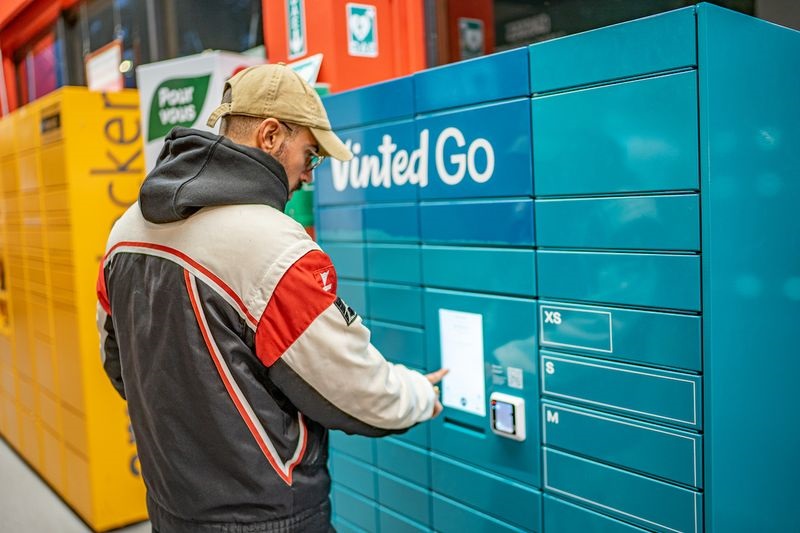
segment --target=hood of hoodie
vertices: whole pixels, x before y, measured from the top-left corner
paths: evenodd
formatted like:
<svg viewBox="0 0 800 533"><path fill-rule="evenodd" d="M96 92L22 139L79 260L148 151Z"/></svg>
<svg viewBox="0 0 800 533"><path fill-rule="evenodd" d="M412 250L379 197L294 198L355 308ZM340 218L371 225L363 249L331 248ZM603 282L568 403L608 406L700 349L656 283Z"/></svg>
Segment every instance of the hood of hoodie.
<svg viewBox="0 0 800 533"><path fill-rule="evenodd" d="M284 168L276 159L260 150L235 143L224 137L207 132L184 128L174 128L167 136L154 168L147 176L140 190L139 203L142 214L149 221L155 223L167 223L187 218L203 207L229 205L254 204L265 204L283 212L289 196L288 181Z"/></svg>

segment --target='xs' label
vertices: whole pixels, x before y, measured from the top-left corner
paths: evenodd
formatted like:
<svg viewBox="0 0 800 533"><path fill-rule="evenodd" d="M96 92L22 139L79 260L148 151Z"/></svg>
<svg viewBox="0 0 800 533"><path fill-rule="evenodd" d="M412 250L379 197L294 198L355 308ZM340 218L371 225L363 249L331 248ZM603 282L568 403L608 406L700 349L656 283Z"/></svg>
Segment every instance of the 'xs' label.
<svg viewBox="0 0 800 533"><path fill-rule="evenodd" d="M549 323L559 325L562 323L561 315L560 312L552 311L545 311L545 323Z"/></svg>

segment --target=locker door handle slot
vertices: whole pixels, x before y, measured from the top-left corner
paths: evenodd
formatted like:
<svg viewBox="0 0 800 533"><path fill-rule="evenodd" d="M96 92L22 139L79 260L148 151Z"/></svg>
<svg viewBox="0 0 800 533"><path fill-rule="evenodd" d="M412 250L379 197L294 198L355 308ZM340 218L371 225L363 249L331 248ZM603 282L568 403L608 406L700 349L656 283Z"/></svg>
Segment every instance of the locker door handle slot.
<svg viewBox="0 0 800 533"><path fill-rule="evenodd" d="M485 436L485 428L473 426L462 421L447 417L444 417L444 424L451 429L453 429L471 434L474 436L483 437Z"/></svg>

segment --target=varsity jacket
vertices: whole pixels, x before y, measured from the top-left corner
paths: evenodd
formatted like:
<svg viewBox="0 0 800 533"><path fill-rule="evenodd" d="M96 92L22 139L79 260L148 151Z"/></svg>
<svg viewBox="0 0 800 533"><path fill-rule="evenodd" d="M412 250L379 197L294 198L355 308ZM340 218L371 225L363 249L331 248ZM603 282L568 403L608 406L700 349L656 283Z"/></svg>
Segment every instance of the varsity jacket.
<svg viewBox="0 0 800 533"><path fill-rule="evenodd" d="M329 527L327 429L339 429L352 434L379 436L402 431L431 417L435 401L432 387L423 375L387 361L370 342L370 333L356 313L337 296L337 276L330 259L294 220L283 213L288 194L286 174L279 162L263 152L206 132L176 128L167 138L155 169L145 178L138 201L113 225L98 278L98 318L103 366L116 390L126 399L148 497L148 509L154 529L164 532L247 531L327 531Z"/></svg>

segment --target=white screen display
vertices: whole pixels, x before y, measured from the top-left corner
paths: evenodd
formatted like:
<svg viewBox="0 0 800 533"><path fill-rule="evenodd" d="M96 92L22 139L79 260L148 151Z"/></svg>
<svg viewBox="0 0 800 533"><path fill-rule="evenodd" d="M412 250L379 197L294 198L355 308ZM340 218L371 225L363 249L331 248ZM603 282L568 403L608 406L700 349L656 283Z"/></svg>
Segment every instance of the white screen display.
<svg viewBox="0 0 800 533"><path fill-rule="evenodd" d="M443 368L448 368L449 372L442 381L442 402L444 406L457 409L483 417L486 416L486 404L482 315L444 309L439 309L441 363Z"/></svg>

